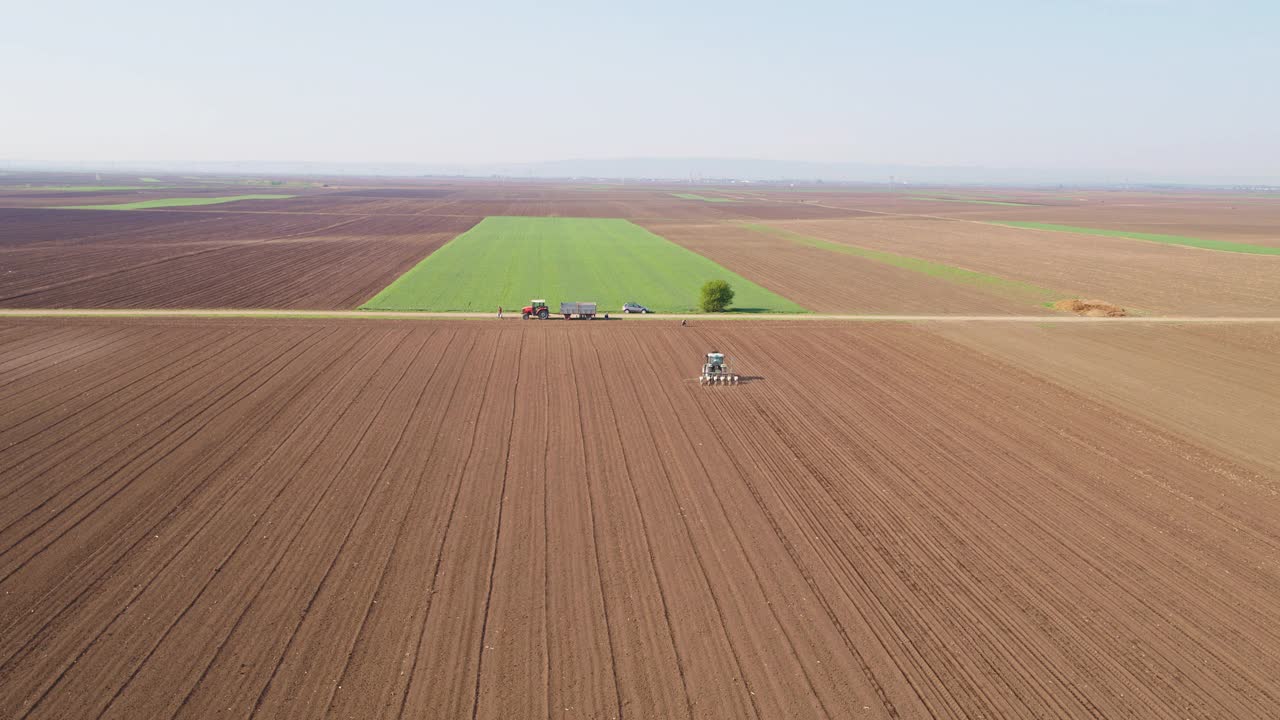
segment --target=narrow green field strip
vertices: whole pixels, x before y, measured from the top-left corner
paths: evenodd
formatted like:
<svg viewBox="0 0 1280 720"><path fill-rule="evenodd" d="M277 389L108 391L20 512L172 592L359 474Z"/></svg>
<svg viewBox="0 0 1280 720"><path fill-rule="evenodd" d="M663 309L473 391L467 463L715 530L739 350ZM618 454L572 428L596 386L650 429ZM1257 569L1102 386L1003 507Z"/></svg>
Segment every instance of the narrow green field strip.
<svg viewBox="0 0 1280 720"><path fill-rule="evenodd" d="M908 196L907 199L916 200L942 202L964 203L1002 206L1025 207L1036 207L1034 203L971 199L918 196L917 196Z"/></svg>
<svg viewBox="0 0 1280 720"><path fill-rule="evenodd" d="M53 209L119 210L133 210L174 207L212 205L247 200L285 199L295 197L294 195L274 194L251 194L244 195L203 198L173 198L150 200L119 204L97 205L64 206Z"/></svg>
<svg viewBox="0 0 1280 720"><path fill-rule="evenodd" d="M160 179L148 177L142 177L138 179L145 183L159 183L163 182Z"/></svg>
<svg viewBox="0 0 1280 720"><path fill-rule="evenodd" d="M1171 235L1123 231L1024 221L992 221L991 224L1027 229L1032 229L1133 239L1168 244L1180 245L1218 251L1266 255L1280 255L1280 247L1273 247L1226 241Z"/></svg>
<svg viewBox="0 0 1280 720"><path fill-rule="evenodd" d="M623 302L638 302L659 313L696 313L700 287L708 280L725 279L737 293L731 312L806 313L806 309L757 285L718 264L627 221L616 219L490 216L433 252L362 306L366 310L411 310L445 312L494 312L501 305L507 313L517 313L534 298L546 299L554 314L561 302L597 302L599 313L620 313Z"/></svg>
<svg viewBox="0 0 1280 720"><path fill-rule="evenodd" d="M948 282L976 287L988 293L1012 300L1044 306L1070 295L1029 283L913 257L825 240L766 225L754 223L740 223L744 227L761 233L770 234L803 245L860 257Z"/></svg>
<svg viewBox="0 0 1280 720"><path fill-rule="evenodd" d="M1024 202L1013 196L989 193L980 193L976 192L967 194L963 194L954 192L931 192L924 189L919 189L916 194L924 197L937 198L949 198L963 200L983 200L1006 201L1017 203Z"/></svg>
<svg viewBox="0 0 1280 720"><path fill-rule="evenodd" d="M682 199L691 200L695 200L713 203L722 203L741 202L738 199L722 197L710 197L689 193L670 193L671 195Z"/></svg>

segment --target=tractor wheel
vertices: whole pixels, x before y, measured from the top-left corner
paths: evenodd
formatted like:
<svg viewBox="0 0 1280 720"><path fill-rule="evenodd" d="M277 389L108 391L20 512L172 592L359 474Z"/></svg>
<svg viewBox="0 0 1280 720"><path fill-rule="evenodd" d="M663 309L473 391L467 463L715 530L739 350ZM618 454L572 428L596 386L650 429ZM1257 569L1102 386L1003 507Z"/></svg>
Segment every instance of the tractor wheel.
<svg viewBox="0 0 1280 720"><path fill-rule="evenodd" d="M531 314L529 313L524 313L523 312L522 317L523 320L527 320L531 318Z"/></svg>
<svg viewBox="0 0 1280 720"><path fill-rule="evenodd" d="M546 320L549 316L549 312L543 308L538 314L539 319Z"/></svg>

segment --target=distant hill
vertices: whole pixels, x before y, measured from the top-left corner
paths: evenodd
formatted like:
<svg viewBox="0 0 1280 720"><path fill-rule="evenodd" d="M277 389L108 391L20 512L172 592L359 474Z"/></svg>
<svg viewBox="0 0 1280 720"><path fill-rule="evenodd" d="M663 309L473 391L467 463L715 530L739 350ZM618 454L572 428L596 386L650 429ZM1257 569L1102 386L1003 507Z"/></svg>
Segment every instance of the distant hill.
<svg viewBox="0 0 1280 720"><path fill-rule="evenodd" d="M380 163L231 161L143 162L49 162L10 160L0 162L0 170L50 170L84 172L152 172L330 176L334 175L502 177L540 179L573 178L693 181L737 180L751 181L844 182L888 183L892 177L898 183L924 184L1091 185L1167 184L1206 185L1280 185L1280 177L1254 177L1217 173L1165 173L1137 170L1013 168L974 166L925 166L732 158L622 158L614 159L576 159L529 163L489 164Z"/></svg>

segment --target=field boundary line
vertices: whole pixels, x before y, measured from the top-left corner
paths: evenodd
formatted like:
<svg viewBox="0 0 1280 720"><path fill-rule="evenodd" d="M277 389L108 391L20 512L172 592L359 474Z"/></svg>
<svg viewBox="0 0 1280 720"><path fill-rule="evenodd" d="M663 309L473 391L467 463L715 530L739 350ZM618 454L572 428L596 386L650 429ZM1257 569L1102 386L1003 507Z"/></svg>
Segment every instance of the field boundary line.
<svg viewBox="0 0 1280 720"><path fill-rule="evenodd" d="M600 557L600 542L592 481L597 472L593 472L593 466L584 441L580 448L582 458L588 510L590 517L591 535L597 588L600 596L606 634L606 639L610 655L609 660L618 719L625 718L617 666L617 652L613 632L614 625L610 617L608 596L605 590L605 575ZM574 359L572 339L566 338L566 345L569 373L578 409L579 432L583 438L587 435L582 402L582 389L578 379L578 373Z"/></svg>
<svg viewBox="0 0 1280 720"><path fill-rule="evenodd" d="M720 314L678 314L620 315L609 320L656 323L664 320L769 321L926 322L1014 322L1136 324L1157 323L1280 323L1280 316L1133 316L1118 318L1066 315L873 314L765 313L729 313ZM491 312L368 311L357 310L202 309L156 309L50 308L46 309L0 308L0 320L8 318L57 318L190 319L213 318L284 320L340 320L363 319L419 320L458 320L495 319ZM513 317L501 322L512 322L520 319ZM554 318L551 322L565 322Z"/></svg>
<svg viewBox="0 0 1280 720"><path fill-rule="evenodd" d="M508 423L506 443L507 449L504 459L502 480L499 488L497 518L495 524L493 547L485 595L483 616L480 629L480 646L476 663L475 683L471 716L473 720L477 719L480 704L485 652L496 572L501 545L502 529L508 483L511 472L512 447L514 446L514 434L521 375L524 368L522 361L525 340L523 332L520 337L515 360L516 374L511 395L511 416Z"/></svg>
<svg viewBox="0 0 1280 720"><path fill-rule="evenodd" d="M636 472L632 468L632 454L627 452L627 445L621 434L617 411L612 394L607 393L609 416L612 421L612 436L618 444L627 479L627 487L632 504L635 508L644 540L645 552L662 607L667 639L669 639L684 697L687 717L691 719L695 717L693 702L689 693L685 660L675 637L666 587L658 570L659 564L653 549L652 535L649 528L649 521L646 517L640 502L635 480ZM605 366L600 359L598 349L595 349L596 364L603 371ZM633 388L627 387L633 391L627 397L628 401L638 402Z"/></svg>

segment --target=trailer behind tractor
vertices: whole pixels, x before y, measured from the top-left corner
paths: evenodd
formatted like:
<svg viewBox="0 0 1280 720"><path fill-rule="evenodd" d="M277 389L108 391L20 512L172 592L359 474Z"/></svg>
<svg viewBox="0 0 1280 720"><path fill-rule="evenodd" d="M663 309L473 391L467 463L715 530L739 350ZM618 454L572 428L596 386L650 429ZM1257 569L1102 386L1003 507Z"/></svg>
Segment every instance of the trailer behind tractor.
<svg viewBox="0 0 1280 720"><path fill-rule="evenodd" d="M591 319L596 315L597 309L597 303L591 302L562 302L560 306L560 311L565 319L569 319L575 315L581 319Z"/></svg>

